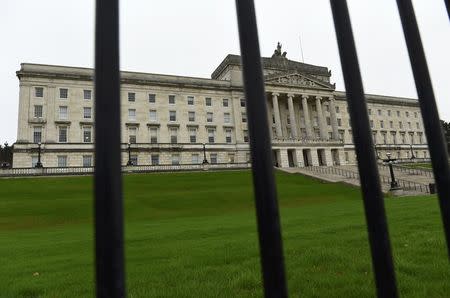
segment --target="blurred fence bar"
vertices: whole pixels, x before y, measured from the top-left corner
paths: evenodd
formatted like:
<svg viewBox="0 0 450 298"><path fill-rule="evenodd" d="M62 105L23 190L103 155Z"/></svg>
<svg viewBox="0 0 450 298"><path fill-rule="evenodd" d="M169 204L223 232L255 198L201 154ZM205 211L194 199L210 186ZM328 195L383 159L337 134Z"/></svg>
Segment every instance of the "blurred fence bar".
<svg viewBox="0 0 450 298"><path fill-rule="evenodd" d="M252 160L253 179L259 238L265 297L287 297L287 289L286 285L281 232L276 189L271 152L271 145L267 113L266 100L261 62L254 4L253 0L236 0L237 14L243 70L243 75L247 105L248 122Z"/></svg>
<svg viewBox="0 0 450 298"><path fill-rule="evenodd" d="M121 161L120 138L120 83L119 60L119 11L118 0L96 0L95 52L95 133L96 137L95 148L95 233L96 291L97 297L125 297L124 251L123 236L123 215Z"/></svg>
<svg viewBox="0 0 450 298"><path fill-rule="evenodd" d="M439 200L441 213L447 245L447 250L450 258L450 172L447 151L434 94L419 31L412 3L410 0L397 0L397 4L400 15L413 73L421 110L430 153Z"/></svg>
<svg viewBox="0 0 450 298"><path fill-rule="evenodd" d="M378 297L398 297L389 236L381 188L369 121L362 82L347 4L345 0L331 0L331 5L343 72L354 140L364 204L374 271Z"/></svg>

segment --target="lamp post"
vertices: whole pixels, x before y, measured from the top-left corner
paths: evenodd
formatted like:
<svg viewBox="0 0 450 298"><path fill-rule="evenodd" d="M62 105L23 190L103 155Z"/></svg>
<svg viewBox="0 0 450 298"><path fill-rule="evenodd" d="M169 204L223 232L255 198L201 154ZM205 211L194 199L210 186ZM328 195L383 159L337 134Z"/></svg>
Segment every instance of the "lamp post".
<svg viewBox="0 0 450 298"><path fill-rule="evenodd" d="M38 160L35 166L35 168L42 168L43 166L41 162L41 144L42 146L41 142L38 142Z"/></svg>
<svg viewBox="0 0 450 298"><path fill-rule="evenodd" d="M391 159L391 153L387 152L389 153L386 153L387 159L382 160L387 163L388 163L391 179L391 190L394 190L399 189L399 185L397 181L395 179L392 163L397 159Z"/></svg>
<svg viewBox="0 0 450 298"><path fill-rule="evenodd" d="M203 143L203 152L204 158L202 164L208 164L208 160L206 158L206 150L205 143Z"/></svg>
<svg viewBox="0 0 450 298"><path fill-rule="evenodd" d="M127 147L128 153L128 157L127 166L132 166L133 164L133 162L131 160L131 146L130 142L128 142Z"/></svg>

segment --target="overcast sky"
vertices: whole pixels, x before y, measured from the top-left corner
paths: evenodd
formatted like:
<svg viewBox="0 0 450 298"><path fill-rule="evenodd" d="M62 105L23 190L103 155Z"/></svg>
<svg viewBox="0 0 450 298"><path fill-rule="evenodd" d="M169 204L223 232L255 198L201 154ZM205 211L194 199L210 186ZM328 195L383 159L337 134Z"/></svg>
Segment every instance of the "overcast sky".
<svg viewBox="0 0 450 298"><path fill-rule="evenodd" d="M203 77L210 77L211 73L228 53L239 54L239 48L234 0L168 0L162 1L128 0L121 2L120 20L121 70ZM19 82L15 75L22 62L89 67L93 67L94 17L94 0L2 0L0 12L0 35L3 41L0 50L0 82L2 90L0 98L0 141L12 143L16 140ZM417 97L395 0L348 0L366 93L412 97ZM325 66L332 70L332 82L336 82L337 90L344 90L344 86L331 14L328 0L255 0L262 56L270 56L280 40L289 59L301 60L299 36L302 41L305 63ZM414 4L425 48L441 118L450 121L450 83L448 79L450 67L450 27L443 0L415 0Z"/></svg>

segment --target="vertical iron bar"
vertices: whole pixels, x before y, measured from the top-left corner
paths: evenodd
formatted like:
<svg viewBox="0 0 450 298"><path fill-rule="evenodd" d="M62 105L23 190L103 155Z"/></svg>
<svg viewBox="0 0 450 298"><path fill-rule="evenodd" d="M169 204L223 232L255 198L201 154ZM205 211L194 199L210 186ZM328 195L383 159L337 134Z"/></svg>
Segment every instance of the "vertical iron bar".
<svg viewBox="0 0 450 298"><path fill-rule="evenodd" d="M254 186L256 210L264 288L265 297L287 297L287 291L284 265L282 241L275 180L274 178L271 145L269 130L266 101L257 29L254 0L236 0L236 5L243 70L244 84L247 104L246 104L252 159L253 181Z"/></svg>
<svg viewBox="0 0 450 298"><path fill-rule="evenodd" d="M345 82L347 102L348 102L354 141L357 157L359 174L364 203L365 214L368 228L368 232L378 297L394 297L398 296L387 223L377 164L376 163L374 148L363 87L350 20L347 4L346 0L330 0L340 55L341 64Z"/></svg>
<svg viewBox="0 0 450 298"><path fill-rule="evenodd" d="M429 146L430 155L435 178L441 213L447 245L447 251L450 258L450 170L448 156L435 98L424 52L412 2L409 0L397 0L397 4L402 24L411 64L423 119L426 134Z"/></svg>
<svg viewBox="0 0 450 298"><path fill-rule="evenodd" d="M122 183L121 168L120 125L120 84L119 61L119 5L118 0L96 0L95 58L95 133L96 137L95 146L95 233L96 267L96 291L97 297L125 297L123 230Z"/></svg>

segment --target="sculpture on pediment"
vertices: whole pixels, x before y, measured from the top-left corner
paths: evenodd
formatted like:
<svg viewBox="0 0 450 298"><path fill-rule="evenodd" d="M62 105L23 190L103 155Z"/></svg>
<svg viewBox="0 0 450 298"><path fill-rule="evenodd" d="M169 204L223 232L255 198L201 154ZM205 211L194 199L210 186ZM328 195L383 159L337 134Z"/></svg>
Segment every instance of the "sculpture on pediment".
<svg viewBox="0 0 450 298"><path fill-rule="evenodd" d="M272 58L277 57L281 57L286 58L287 53L286 51L284 52L281 51L282 45L279 41L277 44L277 48L275 49L273 54L272 57Z"/></svg>

